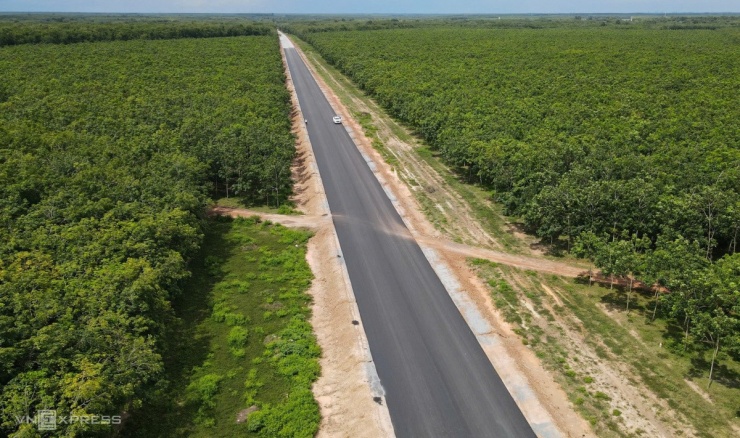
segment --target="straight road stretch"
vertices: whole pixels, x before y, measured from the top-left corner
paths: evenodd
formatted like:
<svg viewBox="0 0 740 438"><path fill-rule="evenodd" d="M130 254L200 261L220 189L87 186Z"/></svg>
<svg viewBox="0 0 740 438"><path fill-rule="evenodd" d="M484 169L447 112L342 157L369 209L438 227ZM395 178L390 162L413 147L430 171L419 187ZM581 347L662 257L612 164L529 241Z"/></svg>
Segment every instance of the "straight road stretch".
<svg viewBox="0 0 740 438"><path fill-rule="evenodd" d="M415 241L344 127L333 123L334 112L312 75L291 43L283 35L282 41L288 65L303 114L335 226L374 362L386 395L386 401L397 437L535 437L533 431L509 393L435 272Z"/></svg>

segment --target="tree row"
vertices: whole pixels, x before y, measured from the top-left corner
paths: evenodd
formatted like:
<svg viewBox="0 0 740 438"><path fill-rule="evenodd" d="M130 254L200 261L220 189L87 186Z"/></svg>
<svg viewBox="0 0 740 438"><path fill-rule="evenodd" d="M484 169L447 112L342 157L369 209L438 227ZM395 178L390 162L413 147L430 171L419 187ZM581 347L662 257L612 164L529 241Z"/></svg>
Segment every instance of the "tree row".
<svg viewBox="0 0 740 438"><path fill-rule="evenodd" d="M262 35L268 35L273 32L272 27L251 22L217 21L188 21L154 22L127 20L99 23L88 21L58 22L20 22L0 20L0 46L47 43L58 44L68 44L84 42L126 40L146 39L150 40L188 38L205 38Z"/></svg>

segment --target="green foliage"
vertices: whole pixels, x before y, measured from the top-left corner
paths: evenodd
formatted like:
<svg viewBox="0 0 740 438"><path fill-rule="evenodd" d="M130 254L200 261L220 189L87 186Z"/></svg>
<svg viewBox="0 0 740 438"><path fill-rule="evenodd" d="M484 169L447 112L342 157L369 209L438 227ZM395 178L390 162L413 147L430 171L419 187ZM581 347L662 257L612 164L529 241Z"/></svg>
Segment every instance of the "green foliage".
<svg viewBox="0 0 740 438"><path fill-rule="evenodd" d="M227 300L222 299L217 301L214 305L211 316L215 322L223 322L230 326L245 326L250 320L244 315L237 312L238 308L235 306L228 304Z"/></svg>
<svg viewBox="0 0 740 438"><path fill-rule="evenodd" d="M734 17L708 18L700 23L673 17L670 21L642 20L638 25L609 20L599 22L544 20L510 20L506 27L482 20L366 23L296 24L293 29L397 119L414 129L436 153L468 181L492 189L508 213L521 217L530 232L592 260L624 295L627 312L633 304L635 282L656 287L651 319L664 315L683 331L682 351L710 349L713 353L707 368L711 375L723 353L737 356L738 297L735 285L740 283L740 273L733 267L740 226L740 111L734 91L740 87L740 22ZM516 298L498 278L490 280L496 302L510 322L520 322L515 311ZM615 353L622 347L608 344ZM727 254L720 263L709 263Z"/></svg>
<svg viewBox="0 0 740 438"><path fill-rule="evenodd" d="M55 408L59 415L81 414L115 415L138 407L161 390L166 335L178 322L171 305L189 277L188 265L202 243L202 219L211 192L227 192L255 202L281 203L290 191L289 167L294 153L289 101L277 39L274 35L249 37L15 46L0 48L0 224L0 436L18 431L14 415L33 415L38 409ZM249 322L244 313L227 309L214 310L214 317L236 327ZM58 434L86 434L111 428L83 424L60 428ZM205 268L213 279L222 276L223 254L207 259ZM252 289L247 282L229 289L237 296ZM311 275L302 273L302 285Z"/></svg>
<svg viewBox="0 0 740 438"><path fill-rule="evenodd" d="M422 19L418 17L400 17L389 19L374 19L346 17L331 20L308 17L295 17L280 23L280 29L303 36L309 33L403 29L423 29L444 27L461 29L470 28L503 29L546 29L567 27L573 29L616 27L622 30L648 29L663 30L713 30L740 27L740 21L735 15L646 15L636 16L632 14L596 14L586 16L548 15L510 16L501 17L496 15L486 16L429 16Z"/></svg>
<svg viewBox="0 0 740 438"><path fill-rule="evenodd" d="M230 352L236 357L245 357L245 351L243 347L246 345L249 333L247 329L241 326L233 327L229 333L227 341L230 348Z"/></svg>
<svg viewBox="0 0 740 438"><path fill-rule="evenodd" d="M192 400L196 401L204 406L212 408L214 405L213 398L218 391L219 385L223 378L221 376L214 374L206 374L189 385L188 388Z"/></svg>
<svg viewBox="0 0 740 438"><path fill-rule="evenodd" d="M522 217L529 230L556 243L561 236L570 240L587 230L597 234L649 236L653 241L661 234L677 234L700 242L708 251L735 251L738 226L736 207L740 190L740 152L738 148L740 110L731 91L739 86L740 70L736 20L717 31L664 31L650 26L597 28L592 25L546 21L537 28L500 29L493 23L446 25L418 24L415 29L340 31L345 22L328 27L296 26L302 36L330 62L380 103L389 113L411 127L467 180L492 188L509 213Z"/></svg>
<svg viewBox="0 0 740 438"><path fill-rule="evenodd" d="M215 421L211 414L216 405L214 398L218 392L220 383L224 377L214 374L206 374L197 380L191 383L187 388L189 400L198 406L197 417L193 420L198 424L211 429L215 424Z"/></svg>
<svg viewBox="0 0 740 438"><path fill-rule="evenodd" d="M739 357L740 353L740 287L740 254L726 255L715 263L710 263L706 258L706 252L696 241L692 244L680 237L673 241L661 236L653 249L647 239L637 239L635 235L629 240L619 240L600 238L592 233L584 233L576 241L574 248L577 254L589 256L606 276L628 277L630 287L627 297L627 308L628 312L633 283L636 278L654 289L654 304L651 319L655 320L659 304L663 306L665 315L673 318L674 324L683 328L684 333L682 346L669 342L666 347L679 354L687 351L690 343L702 348L707 347L714 350L710 364L709 381L711 385L716 361L721 350ZM660 296L660 291L669 292Z"/></svg>
<svg viewBox="0 0 740 438"><path fill-rule="evenodd" d="M0 46L47 43L62 44L102 41L127 40L148 40L190 38L204 38L267 35L274 33L272 27L246 22L181 21L157 22L132 19L100 23L89 20L67 20L61 19L55 22L36 22L0 20Z"/></svg>
<svg viewBox="0 0 740 438"><path fill-rule="evenodd" d="M302 437L309 438L314 436L318 430L320 415L312 393L309 388L296 388L288 396L288 402L278 405L267 405L262 410L252 413L248 418L249 431L255 432L264 437L287 438Z"/></svg>
<svg viewBox="0 0 740 438"><path fill-rule="evenodd" d="M305 259L306 241L311 234L247 219L210 222L204 247L193 277L174 306L183 317L183 332L171 340L165 378L169 383L162 392L132 413L123 434L132 437L190 436L215 437L250 436L314 436L320 420L319 410L310 390L320 372L318 361L320 351L308 320L310 298L305 292L313 278ZM210 402L200 403L194 395L207 375L223 376ZM206 260L220 260L218 279L209 275ZM243 423L234 422L240 412L253 406L259 408ZM238 288L246 283L246 278L251 278L247 292L239 293ZM277 255L283 255L280 263L264 263ZM283 263L289 260L291 269L285 269ZM273 309L267 318L264 309ZM253 244L243 246L245 239ZM191 403L179 403L183 398Z"/></svg>

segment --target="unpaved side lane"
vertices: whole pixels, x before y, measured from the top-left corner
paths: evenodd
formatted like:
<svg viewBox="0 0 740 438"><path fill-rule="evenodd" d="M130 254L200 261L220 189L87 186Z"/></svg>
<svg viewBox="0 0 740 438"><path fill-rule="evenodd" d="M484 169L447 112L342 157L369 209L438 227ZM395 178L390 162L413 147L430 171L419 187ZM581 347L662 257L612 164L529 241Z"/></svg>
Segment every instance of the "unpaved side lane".
<svg viewBox="0 0 740 438"><path fill-rule="evenodd" d="M486 436L531 437L535 435L416 242L409 237L400 237L406 227L370 169L342 126L330 123L334 112L295 50L287 48L285 52L303 112L308 121L308 131L332 212L336 230L346 258L346 264L365 327L374 361L384 388L395 432L399 436L427 436L478 437Z"/></svg>

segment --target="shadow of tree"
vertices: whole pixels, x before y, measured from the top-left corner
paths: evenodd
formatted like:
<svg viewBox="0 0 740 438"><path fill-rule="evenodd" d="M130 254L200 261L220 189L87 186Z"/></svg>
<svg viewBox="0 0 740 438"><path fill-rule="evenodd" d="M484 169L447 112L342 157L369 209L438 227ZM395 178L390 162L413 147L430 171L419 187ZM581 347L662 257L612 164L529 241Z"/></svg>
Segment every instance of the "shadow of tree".
<svg viewBox="0 0 740 438"><path fill-rule="evenodd" d="M685 356L694 352L695 352L695 346L690 342L685 346L685 332L683 327L675 323L667 323L662 336L664 340L663 345L667 349L672 353L681 356Z"/></svg>
<svg viewBox="0 0 740 438"><path fill-rule="evenodd" d="M599 283L593 283L600 288L609 290L606 294L601 297L601 301L608 310L626 312L629 291L629 287L616 284L611 288L609 284ZM633 288L629 300L629 309L631 314L648 318L652 318L652 296L638 289ZM588 283L587 275L582 281Z"/></svg>
<svg viewBox="0 0 740 438"><path fill-rule="evenodd" d="M714 367L713 384L719 384L728 388L735 389L740 388L740 372L730 368L719 358ZM701 355L697 355L691 359L691 367L688 373L688 376L694 378L708 378L708 373L711 366L711 362Z"/></svg>
<svg viewBox="0 0 740 438"><path fill-rule="evenodd" d="M200 324L211 315L211 301L214 285L224 278L222 267L233 251L237 250L236 245L227 241L225 237L233 225L232 219L216 216L207 221L204 243L199 254L190 264L192 275L183 286L182 293L173 299L173 309L177 319L176 323L167 328L168 332L163 347L163 357L165 372L162 380L158 383L153 397L148 400L138 409L132 412L119 435L126 437L186 437L191 435L196 417L198 406L186 400L186 391L195 367L202 365L207 359L211 338L199 329Z"/></svg>

